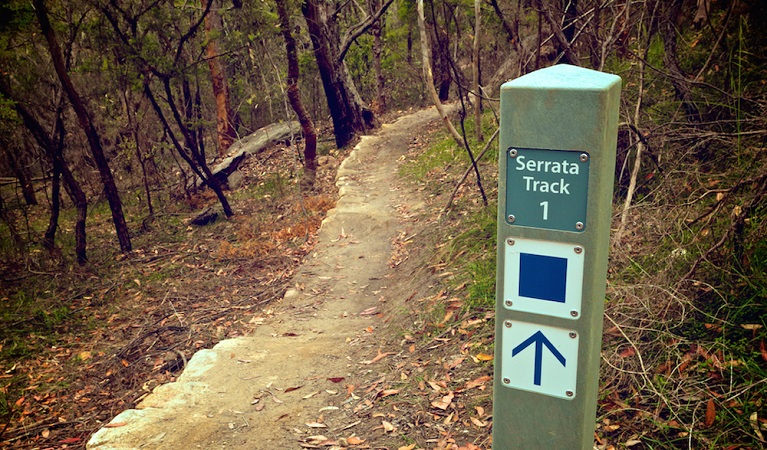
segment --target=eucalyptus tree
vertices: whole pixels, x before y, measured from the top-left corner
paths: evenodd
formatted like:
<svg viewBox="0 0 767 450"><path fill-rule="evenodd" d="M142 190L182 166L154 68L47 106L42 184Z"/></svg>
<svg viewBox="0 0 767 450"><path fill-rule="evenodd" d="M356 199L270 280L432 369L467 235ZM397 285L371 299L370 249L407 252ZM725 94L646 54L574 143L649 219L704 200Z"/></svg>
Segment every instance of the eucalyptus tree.
<svg viewBox="0 0 767 450"><path fill-rule="evenodd" d="M218 152L219 156L225 156L228 149L237 139L236 124L236 116L232 108L229 84L223 61L221 57L221 47L218 42L222 39L223 29L222 17L219 11L223 9L223 0L216 0L205 18L206 58L210 72L210 76L216 107Z"/></svg>
<svg viewBox="0 0 767 450"><path fill-rule="evenodd" d="M5 99L6 112L11 112L11 116L4 114L3 119L11 120L16 126L27 131L22 140L26 141L31 137L42 152L42 156L30 155L40 159L40 174L44 181L46 172L51 171L50 219L42 241L43 245L50 250L54 250L56 232L59 226L60 194L60 183L63 178L64 187L76 209L75 236L75 251L78 263L87 262L86 225L88 201L81 182L87 175L81 166L76 171L74 161L81 160L82 156L75 151L79 143L77 133L67 133L67 114L66 96L56 74L52 68L51 60L47 57L46 42L40 34L35 12L31 3L20 1L11 1L2 6L3 21L0 30L0 63L5 69L0 76L0 96ZM75 18L67 24L58 23L58 31L64 30L66 36L61 49L65 67L69 70L71 66L72 54L85 13L68 9L56 11L57 17ZM16 144L14 152L30 151L32 146ZM65 147L70 147L69 156L65 156Z"/></svg>
<svg viewBox="0 0 767 450"><path fill-rule="evenodd" d="M68 73L57 36L50 22L44 0L34 0L33 4L42 33L46 39L54 68L61 82L64 91L75 112L80 126L86 136L94 160L99 172L103 186L104 195L109 203L113 221L120 247L123 252L128 252L132 249L129 231L122 208L122 204L117 187L102 145L101 139L93 123L91 113L73 83Z"/></svg>
<svg viewBox="0 0 767 450"><path fill-rule="evenodd" d="M316 178L317 162L316 158L317 134L312 120L303 104L298 84L299 72L299 65L295 40L293 36L291 23L285 3L278 1L277 6L281 30L285 43L288 66L287 87L287 96L292 107L298 117L303 131L305 144L304 151L304 163L305 167L304 184L309 188L313 187Z"/></svg>
<svg viewBox="0 0 767 450"><path fill-rule="evenodd" d="M374 12L366 15L358 22L351 25L341 34L341 19L346 9L354 7L351 2L333 1L303 0L302 10L313 45L314 52L334 126L334 131L337 147L345 147L357 133L364 132L378 125L374 113L364 102L358 92L350 76L344 60L345 55L354 41L371 27L392 4L393 0L387 0Z"/></svg>
<svg viewBox="0 0 767 450"><path fill-rule="evenodd" d="M205 130L201 94L201 79L205 78L200 72L200 67L205 58L201 38L203 24L213 5L213 0L205 0L201 6L196 4L180 4L171 0L133 1L110 0L109 2L98 2L97 6L111 26L116 38L118 58L133 65L136 79L140 80L141 89L152 107L177 153L187 164L197 177L215 193L226 217L233 214L220 182L212 173L207 161L204 134Z"/></svg>

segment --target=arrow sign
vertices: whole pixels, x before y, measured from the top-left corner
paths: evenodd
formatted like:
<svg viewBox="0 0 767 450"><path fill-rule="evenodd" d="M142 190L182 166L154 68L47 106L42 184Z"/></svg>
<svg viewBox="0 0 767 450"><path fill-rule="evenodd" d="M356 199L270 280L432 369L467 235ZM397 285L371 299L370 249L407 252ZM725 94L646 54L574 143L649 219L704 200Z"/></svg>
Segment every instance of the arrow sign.
<svg viewBox="0 0 767 450"><path fill-rule="evenodd" d="M507 319L503 324L502 342L501 381L505 387L527 391L569 400L573 400L577 394L578 345L579 335L575 330Z"/></svg>
<svg viewBox="0 0 767 450"><path fill-rule="evenodd" d="M512 350L512 358L534 343L535 345L534 381L535 386L541 386L541 379L543 360L543 346L547 347L553 356L560 362L563 367L566 367L566 359L552 344L540 330L537 330L534 334L518 345Z"/></svg>

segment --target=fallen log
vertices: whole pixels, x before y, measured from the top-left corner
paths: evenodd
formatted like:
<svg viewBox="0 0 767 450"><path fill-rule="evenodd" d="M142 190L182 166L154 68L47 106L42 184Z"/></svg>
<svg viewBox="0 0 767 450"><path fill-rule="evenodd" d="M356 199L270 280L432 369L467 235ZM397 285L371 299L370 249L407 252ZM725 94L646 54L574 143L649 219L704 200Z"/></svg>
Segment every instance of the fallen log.
<svg viewBox="0 0 767 450"><path fill-rule="evenodd" d="M261 128L253 133L238 140L230 148L230 154L212 169L212 173L222 184L226 184L229 176L235 172L244 159L248 156L258 154L273 145L286 140L292 135L300 133L300 124L296 121L287 122L274 123Z"/></svg>

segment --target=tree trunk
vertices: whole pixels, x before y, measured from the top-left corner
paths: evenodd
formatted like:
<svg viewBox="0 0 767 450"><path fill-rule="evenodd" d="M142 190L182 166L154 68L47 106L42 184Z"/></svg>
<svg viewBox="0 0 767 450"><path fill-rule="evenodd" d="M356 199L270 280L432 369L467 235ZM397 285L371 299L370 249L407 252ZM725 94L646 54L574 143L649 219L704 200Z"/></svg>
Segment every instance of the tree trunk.
<svg viewBox="0 0 767 450"><path fill-rule="evenodd" d="M550 3L537 0L537 6L540 12L549 24L557 46L557 52L561 57L561 62L574 65L578 65L578 61L577 56L572 48L571 43L566 34L563 26L554 17L551 10L552 6ZM567 26L568 14L573 15L572 20L575 18L575 0L564 0L566 3L565 14L565 21L564 26ZM574 24L565 29L574 33Z"/></svg>
<svg viewBox="0 0 767 450"><path fill-rule="evenodd" d="M574 44L576 20L578 15L577 8L577 0L561 0L564 11L564 15L562 28L562 32L565 38L567 45L567 49L570 50ZM563 54L562 62L567 64L578 65L578 61L575 58L576 55L571 51L566 51L563 47L559 49Z"/></svg>
<svg viewBox="0 0 767 450"><path fill-rule="evenodd" d="M447 43L448 41L447 31L438 25L436 17L434 17L434 40L432 46L432 56L431 61L433 76L436 77L436 84L438 87L438 97L441 102L446 102L449 98L450 87L452 83L448 58L449 50Z"/></svg>
<svg viewBox="0 0 767 450"><path fill-rule="evenodd" d="M372 111L362 104L360 100L354 96L352 88L348 85L350 77L344 64L339 58L340 54L339 47L340 38L334 16L327 10L334 5L316 0L305 0L302 4L302 12L305 18L313 46L314 52L334 126L336 145L340 148L349 144L356 134L364 132L375 127L375 117Z"/></svg>
<svg viewBox="0 0 767 450"><path fill-rule="evenodd" d="M428 37L425 24L423 0L418 0L417 6L418 8L418 23L420 35L422 62L422 70L423 70L426 88L444 124L459 147L463 147L463 138L457 131L444 110L438 94L435 87L430 61Z"/></svg>
<svg viewBox="0 0 767 450"><path fill-rule="evenodd" d="M205 19L205 27L207 40L206 55L211 77L212 87L215 98L217 122L218 156L225 156L228 149L237 138L234 115L231 107L230 94L228 83L219 54L218 40L223 30L222 21L217 9L212 8ZM221 2L215 2L220 6Z"/></svg>
<svg viewBox="0 0 767 450"><path fill-rule="evenodd" d="M500 21L507 35L507 41L517 44L518 40L515 36L515 34L511 26L506 19L498 4L497 0L490 0L490 3L493 8L496 15Z"/></svg>
<svg viewBox="0 0 767 450"><path fill-rule="evenodd" d="M298 86L299 68L295 41L292 35L290 20L283 2L277 2L277 8L280 20L282 34L285 42L288 66L287 85L287 93L288 99L300 122L304 137L304 160L305 170L303 182L305 187L311 189L315 185L317 166L316 150L317 144L317 136L313 122L303 104Z"/></svg>
<svg viewBox="0 0 767 450"><path fill-rule="evenodd" d="M93 158L98 168L103 186L104 194L110 206L113 221L121 251L126 252L131 251L131 244L129 232L124 216L121 202L117 188L101 144L100 138L91 120L89 113L74 86L67 72L57 39L49 21L43 0L34 0L34 4L41 30L46 39L55 70L65 92L77 116L80 126L86 135Z"/></svg>
<svg viewBox="0 0 767 450"><path fill-rule="evenodd" d="M691 93L687 81L687 76L679 65L677 53L676 25L682 6L683 0L671 0L668 2L664 2L666 9L666 14L662 14L661 34L664 46L664 64L670 76L670 81L674 89L676 98L681 102L686 114L687 120L691 122L695 122L699 121L700 114L698 108L691 100Z"/></svg>
<svg viewBox="0 0 767 450"><path fill-rule="evenodd" d="M173 135L173 141L179 153L187 162L204 183L214 191L222 207L224 214L228 217L232 216L233 212L220 183L213 175L207 163L203 150L199 145L199 138L196 132L187 127L185 123L191 123L194 118L187 79L182 81L184 93L186 119L182 118L176 105L175 96L171 87L170 78L164 78L163 83L166 101L184 138L185 148L181 146L179 141ZM151 96L156 113L162 115L161 110ZM169 134L174 133L162 116L164 125ZM149 89L148 84L144 88ZM191 152L191 156L186 152Z"/></svg>
<svg viewBox="0 0 767 450"><path fill-rule="evenodd" d="M55 142L47 133L37 119L19 102L15 102L14 107L21 118L25 126L30 132L37 143L51 160L55 172L60 172L67 190L77 210L77 217L75 227L75 251L78 263L82 265L87 262L86 241L87 197L69 169L63 157L64 139L65 133L63 121L61 117L61 106L56 110L56 134L58 138ZM55 232L58 222L58 213L53 210L49 223L49 227L44 236L44 245L50 249L54 246ZM0 83L0 90L8 97L12 99L4 83Z"/></svg>
<svg viewBox="0 0 767 450"><path fill-rule="evenodd" d="M142 171L142 178L148 210L149 217L154 217L154 211L147 167L147 160L142 151L142 147L139 130L140 125L136 117L140 104L132 102L132 90L128 89L122 92L126 114L128 121L127 125L134 140L135 150L136 156Z"/></svg>
<svg viewBox="0 0 767 450"><path fill-rule="evenodd" d="M13 153L7 146L5 149L7 159L11 169L18 181L21 187L22 195L26 204L31 206L38 204L35 194L33 185L30 176L28 175L24 166L24 162L21 156Z"/></svg>
<svg viewBox="0 0 767 450"><path fill-rule="evenodd" d="M463 136L458 133L446 113L440 100L434 85L431 70L428 39L425 23L423 0L418 0L417 4L418 16L418 23L421 39L422 66L427 90L428 91L443 122L458 146L466 149L469 156L477 178L477 184L485 205L487 205L487 198L482 186L480 174L474 157L472 152Z"/></svg>
<svg viewBox="0 0 767 450"><path fill-rule="evenodd" d="M480 93L480 49L481 19L481 0L475 0L475 23L473 49L474 61L472 68L472 74L473 78L472 89L475 102L474 107L475 132L477 141L479 142L483 141L483 136L481 122L482 99Z"/></svg>
<svg viewBox="0 0 767 450"><path fill-rule="evenodd" d="M381 58L383 45L382 40L383 20L374 23L371 27L371 33L373 36L373 44L372 48L373 54L373 61L376 83L376 92L377 104L375 110L376 114L380 114L386 111L385 80L382 69ZM380 7L380 0L368 0L368 10L371 15Z"/></svg>

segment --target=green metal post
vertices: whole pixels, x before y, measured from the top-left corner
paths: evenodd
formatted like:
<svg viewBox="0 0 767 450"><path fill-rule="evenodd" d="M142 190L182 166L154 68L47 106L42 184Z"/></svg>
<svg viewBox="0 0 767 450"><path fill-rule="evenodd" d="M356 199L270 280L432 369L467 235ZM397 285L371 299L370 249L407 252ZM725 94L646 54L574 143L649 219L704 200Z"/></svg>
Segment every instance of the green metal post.
<svg viewBox="0 0 767 450"><path fill-rule="evenodd" d="M525 75L501 86L501 130L500 134L497 284L493 440L493 449L558 450L593 449L612 201L620 90L621 81L618 76L567 65L557 65Z"/></svg>

